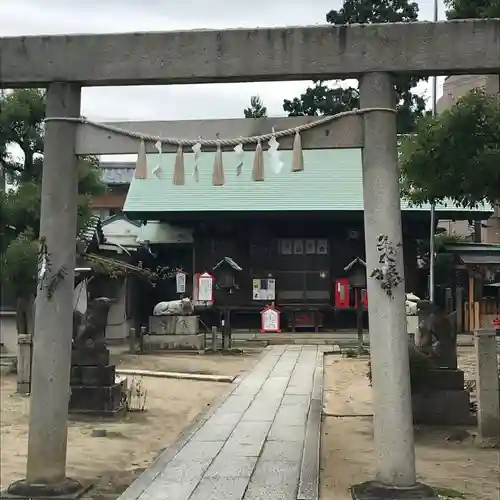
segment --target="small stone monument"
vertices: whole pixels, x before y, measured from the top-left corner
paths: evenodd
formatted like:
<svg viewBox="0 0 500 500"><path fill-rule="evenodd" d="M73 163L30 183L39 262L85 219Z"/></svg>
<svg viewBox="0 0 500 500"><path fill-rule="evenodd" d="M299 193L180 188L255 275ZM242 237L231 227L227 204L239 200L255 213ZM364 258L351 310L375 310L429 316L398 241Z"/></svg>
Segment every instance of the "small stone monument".
<svg viewBox="0 0 500 500"><path fill-rule="evenodd" d="M416 348L421 354L427 356L432 365L426 374L425 384L419 391L412 391L413 413L415 423L433 425L469 425L473 423L474 419L470 409L470 394L465 389L464 372L457 367L457 336L454 321L454 313L449 314L440 306L427 301L419 301L419 344Z"/></svg>
<svg viewBox="0 0 500 500"><path fill-rule="evenodd" d="M115 371L115 366L110 364L110 354L105 341L105 331L111 300L103 297L95 299L89 303L86 313L82 314L77 311L74 312L73 340L70 383L71 389L69 412L75 414L99 416L115 416L124 409L122 394L122 385L116 382Z"/></svg>

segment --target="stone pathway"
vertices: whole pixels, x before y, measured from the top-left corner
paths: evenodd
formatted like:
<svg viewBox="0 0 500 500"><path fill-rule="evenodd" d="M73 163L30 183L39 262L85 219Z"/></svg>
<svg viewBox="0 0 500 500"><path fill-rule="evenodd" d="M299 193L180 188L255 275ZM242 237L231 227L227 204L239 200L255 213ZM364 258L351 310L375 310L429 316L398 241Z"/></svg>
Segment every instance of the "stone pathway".
<svg viewBox="0 0 500 500"><path fill-rule="evenodd" d="M231 392L213 407L212 411L185 433L177 445L165 451L123 494L119 500L312 500L318 498L319 444L322 401L323 351L315 346L274 346L266 349L264 356L251 373L234 386Z"/></svg>

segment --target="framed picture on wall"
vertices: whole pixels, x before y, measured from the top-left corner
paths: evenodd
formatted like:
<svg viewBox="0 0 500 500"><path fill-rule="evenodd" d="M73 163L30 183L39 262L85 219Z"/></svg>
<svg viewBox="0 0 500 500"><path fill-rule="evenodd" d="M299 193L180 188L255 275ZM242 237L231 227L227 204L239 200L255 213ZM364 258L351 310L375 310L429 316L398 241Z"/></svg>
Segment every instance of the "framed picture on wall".
<svg viewBox="0 0 500 500"><path fill-rule="evenodd" d="M297 255L305 253L304 252L304 241L301 239L297 239L293 240L293 253Z"/></svg>
<svg viewBox="0 0 500 500"><path fill-rule="evenodd" d="M328 241L325 239L318 239L316 243L316 253L319 255L327 255L328 253Z"/></svg>
<svg viewBox="0 0 500 500"><path fill-rule="evenodd" d="M311 255L316 253L316 241L313 239L307 239L305 244L306 254Z"/></svg>
<svg viewBox="0 0 500 500"><path fill-rule="evenodd" d="M292 248L293 249L292 245L293 243L291 239L283 239L279 240L279 253L283 255L291 255L293 252Z"/></svg>

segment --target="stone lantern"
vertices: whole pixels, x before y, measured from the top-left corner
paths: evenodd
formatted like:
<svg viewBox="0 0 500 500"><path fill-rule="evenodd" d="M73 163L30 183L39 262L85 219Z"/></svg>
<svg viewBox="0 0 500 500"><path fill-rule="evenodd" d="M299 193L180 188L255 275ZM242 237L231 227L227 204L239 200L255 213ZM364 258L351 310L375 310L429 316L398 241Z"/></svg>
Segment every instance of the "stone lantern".
<svg viewBox="0 0 500 500"><path fill-rule="evenodd" d="M215 276L216 289L232 294L239 289L239 285L237 281L237 275L243 270L231 257L225 257L212 268ZM223 348L231 348L231 334L230 311L225 297L221 297L223 313L223 318L221 323Z"/></svg>

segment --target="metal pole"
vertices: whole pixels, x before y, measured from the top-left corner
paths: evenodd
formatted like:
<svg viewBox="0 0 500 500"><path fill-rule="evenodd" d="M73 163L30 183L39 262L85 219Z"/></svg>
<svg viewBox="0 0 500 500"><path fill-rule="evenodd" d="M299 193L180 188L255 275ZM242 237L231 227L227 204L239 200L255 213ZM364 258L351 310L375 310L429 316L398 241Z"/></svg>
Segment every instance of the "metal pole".
<svg viewBox="0 0 500 500"><path fill-rule="evenodd" d="M434 201L431 205L430 214L430 246L429 251L430 255L429 268L429 298L430 302L434 302L435 298L435 225L436 221L435 210L435 204ZM434 118L437 114L437 76L432 76L432 115ZM433 21L438 22L438 1L434 0L434 12Z"/></svg>
<svg viewBox="0 0 500 500"><path fill-rule="evenodd" d="M430 302L434 302L435 298L435 218L435 205L436 204L432 203L430 213L430 244L429 251L430 255L429 268L429 298Z"/></svg>
<svg viewBox="0 0 500 500"><path fill-rule="evenodd" d="M356 300L356 315L358 342L358 354L364 354L363 337L363 308L362 299L361 288L357 287L355 288Z"/></svg>

